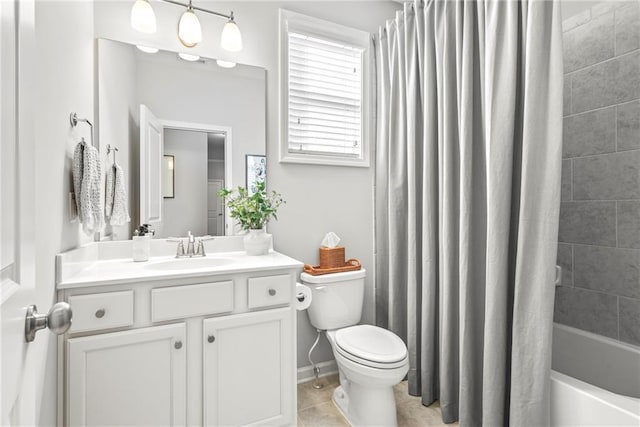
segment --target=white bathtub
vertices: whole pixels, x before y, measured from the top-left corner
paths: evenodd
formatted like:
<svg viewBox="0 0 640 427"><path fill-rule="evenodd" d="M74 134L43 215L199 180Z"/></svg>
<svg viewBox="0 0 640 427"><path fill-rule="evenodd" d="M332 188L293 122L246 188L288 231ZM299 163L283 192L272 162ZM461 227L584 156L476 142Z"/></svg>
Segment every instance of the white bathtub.
<svg viewBox="0 0 640 427"><path fill-rule="evenodd" d="M640 348L580 330L554 323L551 386L551 426L640 426Z"/></svg>

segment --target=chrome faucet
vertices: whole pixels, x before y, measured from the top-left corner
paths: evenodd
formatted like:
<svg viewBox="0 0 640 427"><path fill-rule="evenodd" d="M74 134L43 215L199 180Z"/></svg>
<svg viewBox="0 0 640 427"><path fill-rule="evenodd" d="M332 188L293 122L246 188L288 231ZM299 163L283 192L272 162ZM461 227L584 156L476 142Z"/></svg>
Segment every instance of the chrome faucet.
<svg viewBox="0 0 640 427"><path fill-rule="evenodd" d="M206 256L204 241L213 239L213 236L205 236L197 238L188 230L187 241L187 247L186 252L184 246L184 242L182 238L168 238L167 241L170 242L177 242L178 244L176 254L176 258L190 257L199 256Z"/></svg>
<svg viewBox="0 0 640 427"><path fill-rule="evenodd" d="M187 236L188 241L187 248L186 256L191 257L195 256L194 244L195 246L195 238L189 230Z"/></svg>

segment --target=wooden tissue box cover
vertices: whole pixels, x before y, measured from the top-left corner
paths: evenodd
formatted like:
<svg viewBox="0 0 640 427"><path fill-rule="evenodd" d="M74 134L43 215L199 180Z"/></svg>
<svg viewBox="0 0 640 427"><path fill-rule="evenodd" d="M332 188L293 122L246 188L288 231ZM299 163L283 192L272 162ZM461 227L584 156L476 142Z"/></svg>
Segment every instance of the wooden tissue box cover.
<svg viewBox="0 0 640 427"><path fill-rule="evenodd" d="M343 267L345 264L345 248L339 246L334 248L320 247L319 252L320 268L324 269L329 268Z"/></svg>

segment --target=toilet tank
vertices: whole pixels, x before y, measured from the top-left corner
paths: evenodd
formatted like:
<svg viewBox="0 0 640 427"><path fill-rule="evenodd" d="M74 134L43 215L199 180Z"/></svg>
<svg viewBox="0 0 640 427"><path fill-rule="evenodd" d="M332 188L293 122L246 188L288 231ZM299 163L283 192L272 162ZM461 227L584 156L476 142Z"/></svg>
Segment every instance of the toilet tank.
<svg viewBox="0 0 640 427"><path fill-rule="evenodd" d="M364 286L366 271L363 269L356 271L315 276L304 273L300 274L302 282L312 290L312 301L310 306L307 310L311 324L317 329L324 330L333 330L357 324L361 319L364 297Z"/></svg>

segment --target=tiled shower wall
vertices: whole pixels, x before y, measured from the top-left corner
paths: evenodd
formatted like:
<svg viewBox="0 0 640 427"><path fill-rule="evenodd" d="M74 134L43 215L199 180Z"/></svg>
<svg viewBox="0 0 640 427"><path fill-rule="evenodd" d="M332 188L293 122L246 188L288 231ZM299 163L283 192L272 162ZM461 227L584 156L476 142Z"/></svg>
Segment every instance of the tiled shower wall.
<svg viewBox="0 0 640 427"><path fill-rule="evenodd" d="M640 2L601 3L563 22L564 52L564 103L562 189L558 254L558 264L563 267L562 286L556 289L555 321L640 346Z"/></svg>

